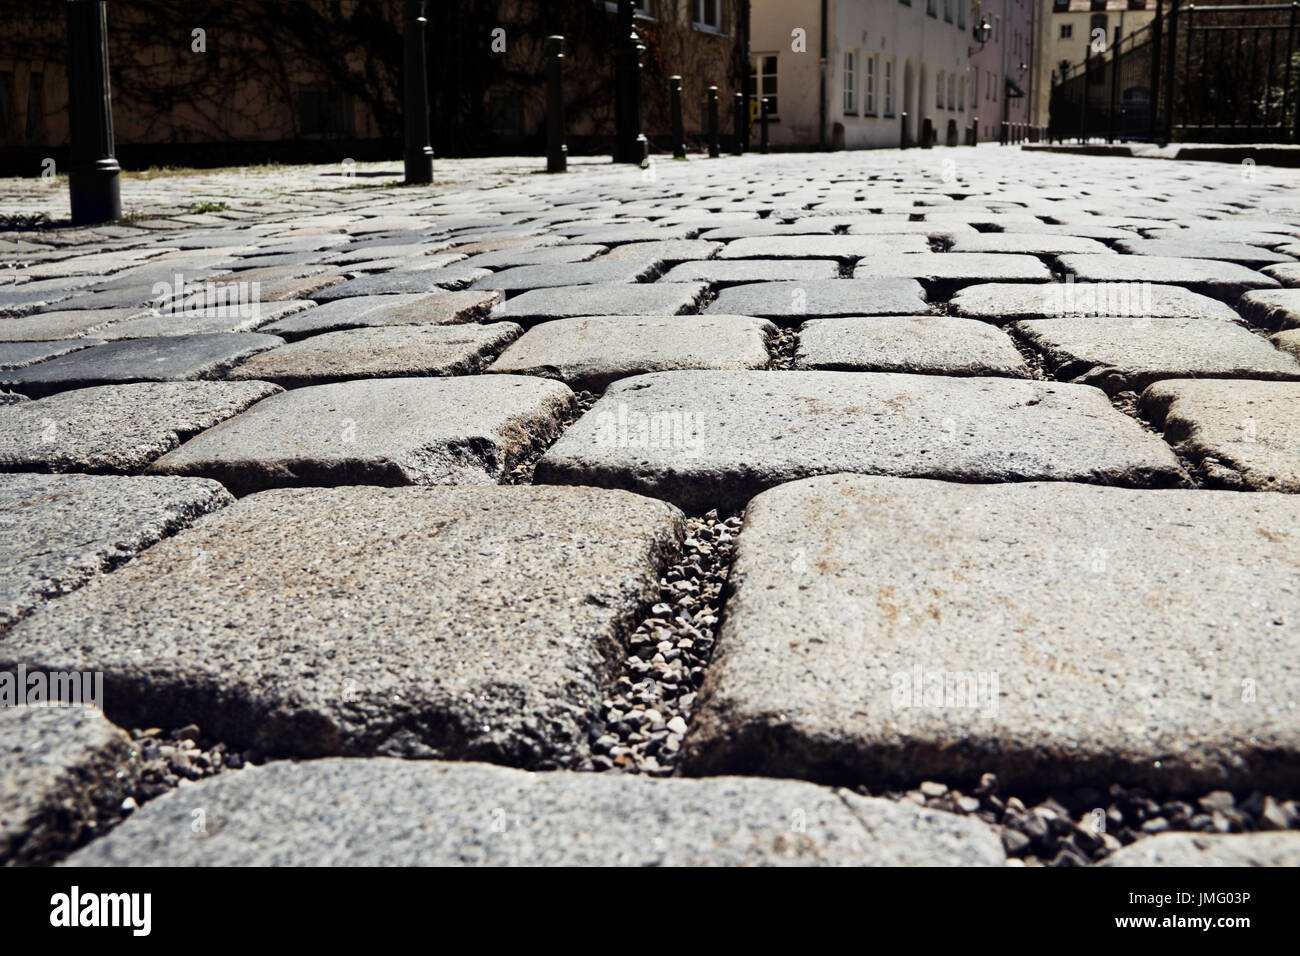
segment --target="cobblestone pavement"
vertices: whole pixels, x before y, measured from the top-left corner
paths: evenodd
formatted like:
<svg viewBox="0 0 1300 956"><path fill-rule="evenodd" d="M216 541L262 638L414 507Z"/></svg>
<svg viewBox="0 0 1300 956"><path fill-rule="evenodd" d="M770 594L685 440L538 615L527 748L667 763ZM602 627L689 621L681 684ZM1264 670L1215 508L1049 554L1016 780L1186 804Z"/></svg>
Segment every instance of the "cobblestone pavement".
<svg viewBox="0 0 1300 956"><path fill-rule="evenodd" d="M128 178L128 222L88 229L22 228L0 233L0 549L0 688L5 703L80 692L103 708L0 707L0 860L43 863L379 863L1300 864L1300 173L1263 167L1039 154L984 148L704 158L634 168L584 161L562 178L539 175L537 159L443 162L433 190L396 186L393 165ZM0 182L0 208L15 224L66 212L62 187Z"/></svg>

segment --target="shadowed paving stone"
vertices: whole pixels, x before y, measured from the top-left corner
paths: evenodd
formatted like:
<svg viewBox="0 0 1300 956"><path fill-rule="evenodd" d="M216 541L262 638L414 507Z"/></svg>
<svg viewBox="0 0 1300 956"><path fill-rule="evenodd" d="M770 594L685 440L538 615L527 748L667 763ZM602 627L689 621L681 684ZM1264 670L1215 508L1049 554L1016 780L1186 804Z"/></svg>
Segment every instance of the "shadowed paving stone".
<svg viewBox="0 0 1300 956"><path fill-rule="evenodd" d="M656 593L661 569L676 552L684 528L680 513L659 501L594 489L353 487L330 489L281 489L243 499L21 623L0 644L0 666L13 660L48 669L102 669L109 715L125 726L178 726L193 721L219 739L285 756L382 755L481 759L532 767L564 764L585 750L586 735L625 653L625 638Z"/></svg>
<svg viewBox="0 0 1300 956"><path fill-rule="evenodd" d="M103 339L116 340L188 335L246 332L256 329L277 318L294 314L313 307L314 303L307 301L286 301L274 303L252 303L242 306L229 305L215 308L165 312L155 315L145 315L119 322L100 330L97 335Z"/></svg>
<svg viewBox="0 0 1300 956"><path fill-rule="evenodd" d="M1270 329L1285 329L1300 328L1300 288L1294 289L1266 290L1249 292L1242 296L1237 305L1243 316L1253 324Z"/></svg>
<svg viewBox="0 0 1300 956"><path fill-rule="evenodd" d="M1209 318L1240 322L1238 315L1227 304L1177 286L1159 285L1146 282L1069 282L1038 285L994 283L969 286L958 291L950 303L956 315L999 322L1027 319L1066 317Z"/></svg>
<svg viewBox="0 0 1300 956"><path fill-rule="evenodd" d="M428 326L390 326L339 331L315 336L251 358L228 374L228 379L270 381L287 388L364 378L415 377L465 375L481 371L497 353L517 338L521 330L514 323L493 323L485 325Z"/></svg>
<svg viewBox="0 0 1300 956"><path fill-rule="evenodd" d="M28 342L0 342L0 369L13 369L31 365L44 360L77 351L91 346L104 344L102 339L81 338L61 340Z"/></svg>
<svg viewBox="0 0 1300 956"><path fill-rule="evenodd" d="M1149 255L1066 255L1059 258L1060 265L1079 280L1094 282L1149 282L1179 285L1227 301L1233 301L1242 294L1253 289L1276 288L1279 283L1274 279L1241 265L1207 259L1183 258Z"/></svg>
<svg viewBox="0 0 1300 956"><path fill-rule="evenodd" d="M1278 349L1300 358L1300 328L1293 328L1270 336L1270 340Z"/></svg>
<svg viewBox="0 0 1300 956"><path fill-rule="evenodd" d="M1211 835L1196 833L1166 833L1140 840L1115 852L1100 864L1107 867L1144 867L1159 866L1182 867L1300 867L1300 833L1289 832Z"/></svg>
<svg viewBox="0 0 1300 956"><path fill-rule="evenodd" d="M559 263L508 268L480 279L473 284L474 289L513 291L619 282L636 282L644 278L652 277L657 267L657 263L641 261L602 260L591 262Z"/></svg>
<svg viewBox="0 0 1300 956"><path fill-rule="evenodd" d="M706 281L715 284L756 282L772 280L798 280L802 279L825 280L839 278L839 263L833 260L800 259L790 260L773 260L714 260L684 263L674 267L664 275L661 281L670 282Z"/></svg>
<svg viewBox="0 0 1300 956"><path fill-rule="evenodd" d="M78 337L97 332L115 322L145 314L146 310L134 308L129 309L98 311L78 311L38 313L22 317L0 319L0 342L28 341L32 342L51 341Z"/></svg>
<svg viewBox="0 0 1300 956"><path fill-rule="evenodd" d="M893 278L911 278L935 284L941 291L950 292L962 284L991 280L1035 282L1048 282L1052 274L1038 258L1026 255L983 253L966 253L962 254L921 252L914 254L873 256L861 260L854 266L854 279Z"/></svg>
<svg viewBox="0 0 1300 956"><path fill-rule="evenodd" d="M1139 391L1155 381L1172 378L1238 378L1280 380L1300 379L1300 363L1240 325L1189 319L1069 318L1019 322L1014 325L1017 334L1043 353L1055 378L1098 386L1111 395L1128 390Z"/></svg>
<svg viewBox="0 0 1300 956"><path fill-rule="evenodd" d="M532 773L484 764L401 761L377 758L272 764L222 776L150 803L127 823L72 858L72 865L314 865L676 866L809 865L884 866L999 865L1005 858L998 836L983 822L916 806L798 782L733 777L704 780L656 779L622 774ZM209 821L209 835L201 839L176 839L191 825L193 799L201 800ZM802 828L791 831L794 809L801 810ZM492 808L505 812L506 830L501 829Z"/></svg>
<svg viewBox="0 0 1300 956"><path fill-rule="evenodd" d="M856 280L841 279L757 283L724 289L707 309L707 313L748 315L769 318L834 317L885 314L927 314L928 310L923 289L917 281L908 279Z"/></svg>
<svg viewBox="0 0 1300 956"><path fill-rule="evenodd" d="M365 276L330 286L315 294L312 298L318 302L325 302L363 296L431 293L462 289L476 280L492 275L487 269L453 266L446 268L394 271Z"/></svg>
<svg viewBox="0 0 1300 956"><path fill-rule="evenodd" d="M144 381L184 381L219 377L232 367L250 356L282 344L283 340L275 336L256 333L229 333L225 334L187 335L117 341L82 350L23 369L3 373L0 378L15 390L37 397L61 391L100 385Z"/></svg>
<svg viewBox="0 0 1300 956"><path fill-rule="evenodd" d="M928 252L929 246L925 236L918 235L859 236L828 235L824 236L783 236L742 238L729 243L719 254L719 259L796 258L839 258L855 259L865 257L893 257L898 254Z"/></svg>
<svg viewBox="0 0 1300 956"><path fill-rule="evenodd" d="M1164 431L1164 436L1179 452L1197 462L1210 482L1221 487L1271 491L1300 492L1300 384L1287 382L1226 381L1222 380L1176 381L1160 382L1143 391L1140 410Z"/></svg>
<svg viewBox="0 0 1300 956"><path fill-rule="evenodd" d="M506 269L514 267L563 263L573 263L591 260L607 249L602 245L580 244L569 244L530 248L515 248L477 254L464 261L463 265L476 268Z"/></svg>
<svg viewBox="0 0 1300 956"><path fill-rule="evenodd" d="M569 389L560 383L522 376L486 375L445 379L429 378L371 379L308 387L280 394L203 433L151 465L151 472L214 477L239 495L277 486L364 484L383 485L494 484L537 445L554 437L574 399Z"/></svg>
<svg viewBox="0 0 1300 956"><path fill-rule="evenodd" d="M0 390L0 405L15 404L21 402L31 401L27 396Z"/></svg>
<svg viewBox="0 0 1300 956"><path fill-rule="evenodd" d="M794 363L795 368L854 371L907 372L963 376L1006 376L1028 379L1031 373L1009 336L995 327L979 321L941 316L887 316L812 320L801 325Z"/></svg>
<svg viewBox="0 0 1300 956"><path fill-rule="evenodd" d="M238 413L281 389L268 383L179 382L175 383L140 383L94 387L64 392L0 411L0 471L22 470L127 473L138 471L155 458L179 446L185 438Z"/></svg>
<svg viewBox="0 0 1300 956"><path fill-rule="evenodd" d="M536 325L506 351L490 369L494 372L555 376L575 389L601 390L617 379L646 372L676 369L750 369L766 367L770 359L766 341L778 331L769 321L743 316L690 315L657 317L609 316L557 320Z"/></svg>
<svg viewBox="0 0 1300 956"><path fill-rule="evenodd" d="M625 488L669 500L695 514L714 508L738 510L756 493L786 481L839 471L971 481L1054 479L1137 486L1178 483L1185 476L1165 443L1113 408L1100 390L1077 385L989 378L961 378L879 373L783 371L742 372L684 371L649 374L619 381L541 457L535 474L538 482Z"/></svg>
<svg viewBox="0 0 1300 956"><path fill-rule="evenodd" d="M131 559L136 553L191 523L195 518L229 504L231 496L215 482L192 479L66 475L17 474L0 476L0 557L0 635L45 599L64 595L84 585L90 579ZM0 713L9 706L0 698Z"/></svg>
<svg viewBox="0 0 1300 956"><path fill-rule="evenodd" d="M637 242L616 246L600 257L603 260L624 260L647 261L655 260L666 263L708 259L723 247L723 243L701 240L660 240L647 242Z"/></svg>
<svg viewBox="0 0 1300 956"><path fill-rule="evenodd" d="M1300 263L1283 263L1264 267L1262 272L1283 286L1289 288L1300 287Z"/></svg>
<svg viewBox="0 0 1300 956"><path fill-rule="evenodd" d="M1168 257L1210 259L1254 267L1278 263L1295 263L1292 257L1254 246L1236 242L1178 239L1135 239L1119 240L1116 247L1124 253Z"/></svg>
<svg viewBox="0 0 1300 956"><path fill-rule="evenodd" d="M125 733L110 723L98 709L85 706L4 706L0 708L0 863L47 865L61 853L104 831L122 816L121 803L136 790L142 773L137 749Z"/></svg>
<svg viewBox="0 0 1300 956"><path fill-rule="evenodd" d="M993 771L1003 786L1068 786L1106 780L1175 793L1201 787L1293 787L1300 778L1300 714L1288 705L1300 691L1300 671L1292 653L1300 596L1293 572L1300 557L1300 498L1188 490L1139 491L1065 483L982 485L837 475L786 485L754 499L747 512L729 585L727 613L684 750L683 769L692 775L742 772L840 782L970 780ZM1243 694L1243 675L1264 674L1257 697Z"/></svg>
<svg viewBox="0 0 1300 956"><path fill-rule="evenodd" d="M525 292L495 307L492 314L496 318L531 321L599 315L675 315L694 308L708 287L702 283L632 283L628 282L542 289Z"/></svg>
<svg viewBox="0 0 1300 956"><path fill-rule="evenodd" d="M400 325L446 325L477 321L487 316L492 306L501 299L501 293L484 291L458 291L428 294L384 295L350 298L328 303L271 323L263 327L264 332L280 335L291 341L318 333L355 328Z"/></svg>
<svg viewBox="0 0 1300 956"><path fill-rule="evenodd" d="M1096 240L1074 236L1057 236L1037 234L1002 233L977 233L969 235L957 235L949 252L958 253L984 253L1039 254L1092 253L1105 254L1112 250Z"/></svg>

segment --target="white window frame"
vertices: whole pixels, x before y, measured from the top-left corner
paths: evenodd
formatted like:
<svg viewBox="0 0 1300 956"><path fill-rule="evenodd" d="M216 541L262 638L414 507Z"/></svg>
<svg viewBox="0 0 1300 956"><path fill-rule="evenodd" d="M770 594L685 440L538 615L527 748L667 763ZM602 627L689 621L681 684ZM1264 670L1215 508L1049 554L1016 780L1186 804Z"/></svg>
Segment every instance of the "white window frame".
<svg viewBox="0 0 1300 956"><path fill-rule="evenodd" d="M761 110L761 99L765 97L776 100L777 109L771 110L768 115L770 119L776 118L779 113L781 84L780 79L780 56L777 51L752 53L752 62L754 78L754 115L758 116ZM763 80L765 76L771 76L775 82L776 91L772 93L763 93ZM771 56L776 62L775 71L766 75L762 70L764 59Z"/></svg>
<svg viewBox="0 0 1300 956"><path fill-rule="evenodd" d="M844 49L842 56L842 97L843 113L848 116L858 116L857 101L857 48Z"/></svg>
<svg viewBox="0 0 1300 956"><path fill-rule="evenodd" d="M883 115L887 117L895 117L894 83L895 77L895 61L893 57L884 59L882 76L883 96Z"/></svg>
<svg viewBox="0 0 1300 956"><path fill-rule="evenodd" d="M863 111L864 115L875 116L877 112L876 103L876 71L877 58L874 54L864 57L864 82Z"/></svg>

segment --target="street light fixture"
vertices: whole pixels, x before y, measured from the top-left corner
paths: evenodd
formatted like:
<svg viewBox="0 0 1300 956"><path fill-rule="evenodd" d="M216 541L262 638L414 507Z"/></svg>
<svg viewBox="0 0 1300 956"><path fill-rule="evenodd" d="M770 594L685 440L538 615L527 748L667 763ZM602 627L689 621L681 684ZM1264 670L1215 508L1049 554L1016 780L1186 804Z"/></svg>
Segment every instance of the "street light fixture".
<svg viewBox="0 0 1300 956"><path fill-rule="evenodd" d="M983 15L979 23L974 26L973 31L974 39L981 44L981 48L987 42L991 35L992 31L992 25L987 15Z"/></svg>

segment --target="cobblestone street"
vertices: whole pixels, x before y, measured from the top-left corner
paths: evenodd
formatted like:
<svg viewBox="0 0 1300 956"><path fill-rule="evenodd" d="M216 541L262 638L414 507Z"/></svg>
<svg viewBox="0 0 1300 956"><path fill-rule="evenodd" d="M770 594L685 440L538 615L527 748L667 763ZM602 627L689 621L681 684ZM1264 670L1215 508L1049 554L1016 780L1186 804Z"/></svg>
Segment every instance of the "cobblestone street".
<svg viewBox="0 0 1300 956"><path fill-rule="evenodd" d="M648 168L577 159L557 177L538 158L436 161L434 187L403 187L395 163L123 176L124 221L87 229L28 224L68 217L66 181L0 180L0 338L0 674L34 674L54 697L59 675L102 675L102 710L0 706L0 864L450 864L1300 865L1300 169L1023 151L994 146L654 160Z"/></svg>

